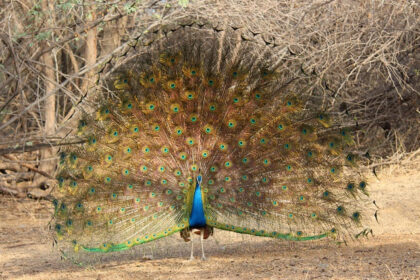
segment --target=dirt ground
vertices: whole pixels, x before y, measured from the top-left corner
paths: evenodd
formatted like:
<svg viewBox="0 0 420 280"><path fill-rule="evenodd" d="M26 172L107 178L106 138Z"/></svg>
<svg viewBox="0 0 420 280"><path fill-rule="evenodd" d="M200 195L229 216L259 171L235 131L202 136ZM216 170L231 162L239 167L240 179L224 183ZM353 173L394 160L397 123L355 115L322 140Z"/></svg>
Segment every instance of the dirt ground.
<svg viewBox="0 0 420 280"><path fill-rule="evenodd" d="M216 231L214 237L205 243L207 261L200 261L199 242L196 238L196 260L189 261L189 244L184 242L177 235L164 241L171 244L166 247L159 243L149 248L95 258L93 265L80 266L66 260L61 260L60 255L52 245L52 241L48 234L48 225L52 210L50 202L25 199L16 199L9 196L0 196L0 279L170 279L371 279L420 279L420 171L405 172L401 169L384 172L376 179L370 180L371 194L380 208L379 223L372 222L374 236L359 242L353 242L344 247L325 241L315 241L294 243L240 235L228 232ZM148 256L153 251L154 260Z"/></svg>

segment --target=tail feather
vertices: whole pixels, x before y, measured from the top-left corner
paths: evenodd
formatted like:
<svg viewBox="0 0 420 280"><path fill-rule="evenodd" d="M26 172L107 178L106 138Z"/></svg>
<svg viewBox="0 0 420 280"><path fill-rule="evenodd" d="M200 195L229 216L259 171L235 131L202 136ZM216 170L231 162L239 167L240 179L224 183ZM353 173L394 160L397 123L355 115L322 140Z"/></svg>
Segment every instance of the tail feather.
<svg viewBox="0 0 420 280"><path fill-rule="evenodd" d="M356 145L352 135L351 118L337 109L338 102L323 95L310 76L306 75L285 56L280 58L273 55L268 47L259 47L256 43L243 39L238 30L226 30L222 32L186 25L174 30L144 47L145 52L134 55L114 71L107 82L110 91L104 91L94 114L84 114L76 133L87 139L85 143L67 148L62 152L55 213L57 238L71 246L91 251L117 251L163 237L188 228L196 177L201 173L205 218L209 226L242 233L292 240L311 240L325 237L350 236L361 229L366 207L366 181L360 171Z"/></svg>

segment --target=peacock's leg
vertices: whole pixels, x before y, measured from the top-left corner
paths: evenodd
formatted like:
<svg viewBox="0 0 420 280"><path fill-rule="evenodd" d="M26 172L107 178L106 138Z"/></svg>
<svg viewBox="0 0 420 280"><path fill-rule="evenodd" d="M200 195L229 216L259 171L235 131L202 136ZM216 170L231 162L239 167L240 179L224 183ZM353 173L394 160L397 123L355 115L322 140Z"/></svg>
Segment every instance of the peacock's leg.
<svg viewBox="0 0 420 280"><path fill-rule="evenodd" d="M206 260L205 254L204 251L204 244L203 246L204 240L203 242L204 238L204 232L205 230L204 229L200 231L200 236L202 251L202 259L203 261Z"/></svg>
<svg viewBox="0 0 420 280"><path fill-rule="evenodd" d="M194 259L193 252L193 235L191 235L191 251L190 260L193 260Z"/></svg>

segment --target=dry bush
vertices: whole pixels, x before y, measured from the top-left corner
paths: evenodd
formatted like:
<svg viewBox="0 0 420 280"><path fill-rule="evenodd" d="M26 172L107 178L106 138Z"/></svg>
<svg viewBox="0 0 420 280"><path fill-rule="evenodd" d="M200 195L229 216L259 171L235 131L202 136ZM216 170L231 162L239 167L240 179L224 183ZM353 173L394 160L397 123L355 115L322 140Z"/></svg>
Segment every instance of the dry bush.
<svg viewBox="0 0 420 280"><path fill-rule="evenodd" d="M373 166L395 163L419 150L420 50L420 4L415 1L393 1L337 0L309 1L303 0L227 1L115 1L111 4L100 1L28 1L3 1L0 5L0 154L0 191L20 195L28 192L42 197L49 191L38 192L50 185L48 174L53 175L55 166L55 152L49 147L57 145L66 133L66 128L80 101L91 96L97 79L106 77L106 70L97 75L95 71L118 61L136 41L145 37L148 31L160 28L168 31L187 18L199 24L209 24L215 29L232 28L241 30L241 40L249 40L267 46L278 58L274 65L288 59L298 64L305 75L312 75L316 84L322 89L325 95L340 98L340 108L351 113L359 127L357 138L375 156Z"/></svg>

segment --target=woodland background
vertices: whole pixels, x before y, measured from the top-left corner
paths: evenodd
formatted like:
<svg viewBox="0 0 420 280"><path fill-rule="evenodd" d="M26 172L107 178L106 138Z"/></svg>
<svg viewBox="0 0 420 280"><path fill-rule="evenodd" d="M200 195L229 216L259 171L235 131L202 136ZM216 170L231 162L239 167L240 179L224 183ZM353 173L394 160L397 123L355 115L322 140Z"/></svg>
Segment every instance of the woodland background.
<svg viewBox="0 0 420 280"><path fill-rule="evenodd" d="M186 17L196 19L198 23L204 18L235 28L243 28L242 39L260 41L278 52L292 54L302 66L302 71L316 75L318 83L332 96L339 96L344 100L343 111L349 106L369 117L363 124L365 133L384 135L384 142L371 144L380 147L379 157L372 163L372 168L414 161L419 153L420 125L420 6L419 1L327 0L308 1L304 0L227 1L155 0L116 1L50 0L39 1L27 0L2 0L0 4L0 193L16 196L46 197L54 185L54 172L56 168L56 151L66 133L68 122L76 111L81 100L92 97L104 65L124 55L125 50L144 34L153 28L171 25Z"/></svg>

